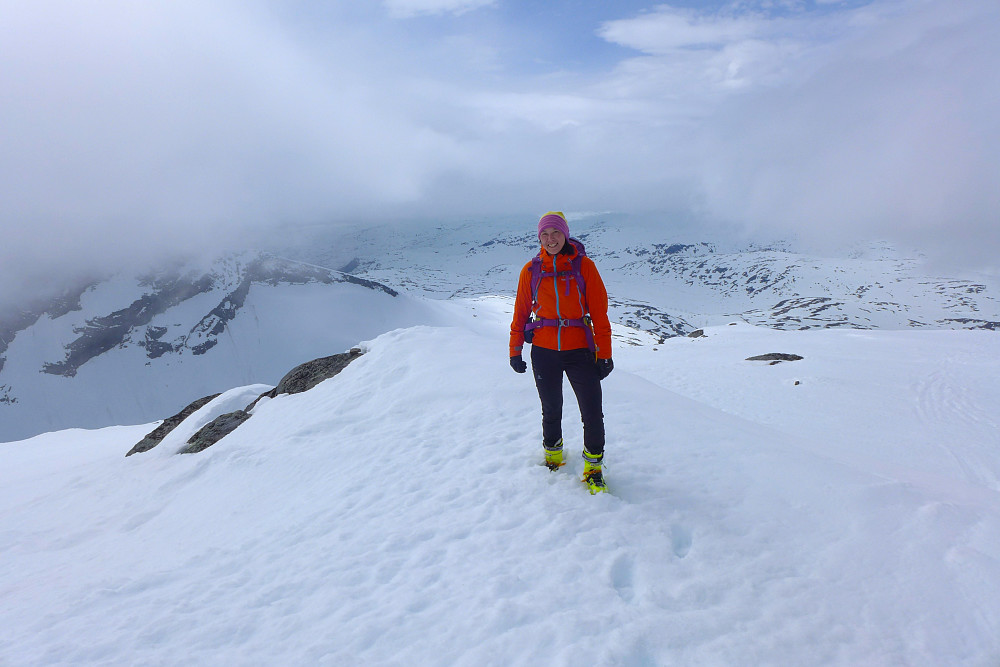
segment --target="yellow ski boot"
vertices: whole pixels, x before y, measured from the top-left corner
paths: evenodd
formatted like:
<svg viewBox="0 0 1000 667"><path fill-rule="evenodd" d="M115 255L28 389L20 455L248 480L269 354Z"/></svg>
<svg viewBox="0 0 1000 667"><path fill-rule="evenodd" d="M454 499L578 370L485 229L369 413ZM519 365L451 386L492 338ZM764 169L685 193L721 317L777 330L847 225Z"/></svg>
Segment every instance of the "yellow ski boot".
<svg viewBox="0 0 1000 667"><path fill-rule="evenodd" d="M583 449L583 456L585 463L582 481L587 485L591 494L603 493L607 493L607 487L602 474L602 466L603 454L594 455Z"/></svg>
<svg viewBox="0 0 1000 667"><path fill-rule="evenodd" d="M563 440L561 439L551 446L543 444L545 456L545 464L550 470L554 471L565 464L563 457Z"/></svg>

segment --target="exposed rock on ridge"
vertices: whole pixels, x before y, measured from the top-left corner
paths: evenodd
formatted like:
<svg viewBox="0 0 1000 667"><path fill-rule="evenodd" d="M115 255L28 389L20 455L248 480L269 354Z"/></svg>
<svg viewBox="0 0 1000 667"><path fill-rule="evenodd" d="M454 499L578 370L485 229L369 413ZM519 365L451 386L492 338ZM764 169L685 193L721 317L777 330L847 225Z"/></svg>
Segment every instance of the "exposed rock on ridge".
<svg viewBox="0 0 1000 667"><path fill-rule="evenodd" d="M338 374L352 362L363 354L361 348L352 348L349 352L320 358L299 365L289 371L273 389L260 395L244 409L226 413L216 418L197 431L178 452L182 454L195 453L205 450L233 431L252 416L252 410L262 398L273 398L279 395L301 393ZM198 400L190 404L179 413L165 421L136 444L125 456L148 451L160 443L166 435L196 411L221 394L215 394Z"/></svg>
<svg viewBox="0 0 1000 667"><path fill-rule="evenodd" d="M202 451L214 444L233 431L252 416L246 410L239 410L219 416L201 429L187 441L187 446L179 450L179 454L196 453Z"/></svg>
<svg viewBox="0 0 1000 667"><path fill-rule="evenodd" d="M215 398L222 394L214 394L197 400L191 403L174 416L168 418L136 444L126 455L126 457L136 453L140 453L148 451L159 444L169 433L192 414Z"/></svg>
<svg viewBox="0 0 1000 667"><path fill-rule="evenodd" d="M275 388L261 395L245 409L249 411L263 398L273 398L281 394L294 394L303 392L313 388L321 382L338 374L351 362L363 353L360 348L352 348L349 352L316 359L297 366L287 373L279 382Z"/></svg>

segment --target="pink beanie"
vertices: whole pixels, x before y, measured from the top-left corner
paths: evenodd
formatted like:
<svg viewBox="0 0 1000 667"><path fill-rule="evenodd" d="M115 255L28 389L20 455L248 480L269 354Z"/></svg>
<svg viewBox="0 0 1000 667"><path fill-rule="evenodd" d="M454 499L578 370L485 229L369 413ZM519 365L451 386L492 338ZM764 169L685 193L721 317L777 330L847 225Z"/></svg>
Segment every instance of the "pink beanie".
<svg viewBox="0 0 1000 667"><path fill-rule="evenodd" d="M568 239L570 235L567 222L563 213L554 211L550 211L541 217L538 224L538 232L539 236L544 229L549 228L554 228L560 231Z"/></svg>

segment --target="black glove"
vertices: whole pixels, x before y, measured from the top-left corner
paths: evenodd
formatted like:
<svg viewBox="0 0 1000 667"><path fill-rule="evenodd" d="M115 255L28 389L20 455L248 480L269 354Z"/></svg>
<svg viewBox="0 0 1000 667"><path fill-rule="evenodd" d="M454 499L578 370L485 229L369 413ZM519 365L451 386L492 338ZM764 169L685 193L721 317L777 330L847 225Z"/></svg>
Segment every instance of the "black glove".
<svg viewBox="0 0 1000 667"><path fill-rule="evenodd" d="M527 369L527 365L520 355L515 356L510 356L510 365L515 372L520 373L525 373Z"/></svg>
<svg viewBox="0 0 1000 667"><path fill-rule="evenodd" d="M599 378L601 381L608 376L612 371L614 367L613 360L609 358L607 359L598 359L596 360Z"/></svg>

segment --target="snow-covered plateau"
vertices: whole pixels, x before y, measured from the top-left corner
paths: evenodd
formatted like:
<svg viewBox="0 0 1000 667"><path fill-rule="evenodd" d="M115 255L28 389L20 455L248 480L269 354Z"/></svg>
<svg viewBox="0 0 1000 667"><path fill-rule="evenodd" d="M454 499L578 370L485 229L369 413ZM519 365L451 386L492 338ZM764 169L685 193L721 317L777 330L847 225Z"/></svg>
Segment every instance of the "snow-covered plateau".
<svg viewBox="0 0 1000 667"><path fill-rule="evenodd" d="M570 220L600 268L611 293L615 370L603 383L608 438L605 472L611 494L591 496L580 482L582 426L569 390L564 421L570 463L554 473L542 466L539 404L530 375L515 375L507 364L507 334L517 273L533 249L532 235L472 226L401 235L391 228L138 278L117 275L0 320L0 528L0 665L610 665L888 665L1000 665L1000 308L995 284L972 276L927 277L917 261L877 245L838 259L806 256L776 246L736 251L701 242L673 242L646 231ZM178 455L193 434L217 417L245 409L296 364L357 346L363 351L338 374L306 391L259 399L236 429L202 452ZM192 401L221 391L146 452L125 454L165 419ZM797 354L801 360L772 363L748 358L769 353Z"/></svg>
<svg viewBox="0 0 1000 667"><path fill-rule="evenodd" d="M259 402L248 421L200 454L174 455L187 436L215 415L243 407L265 387L233 388L191 416L152 451L126 458L124 453L156 424L55 432L0 446L0 555L0 662L6 665L168 664L567 665L996 665L1000 660L1000 503L1000 339L990 331L773 330L743 323L708 327L701 338L675 337L656 345L619 345L615 371L605 382L608 496L590 496L580 482L581 458L554 473L541 466L538 407L530 377L511 372L504 354L510 299L481 297L443 303L450 326L398 328L363 344L365 354L313 390ZM568 446L578 451L582 427L570 399L565 420ZM768 352L795 353L803 360L771 364L746 358Z"/></svg>

